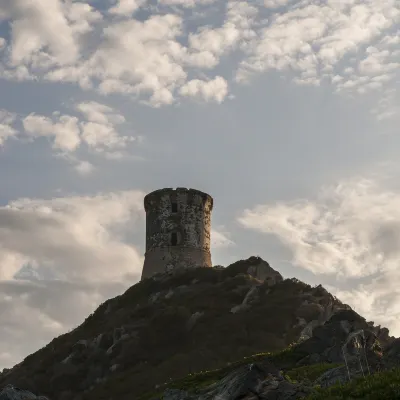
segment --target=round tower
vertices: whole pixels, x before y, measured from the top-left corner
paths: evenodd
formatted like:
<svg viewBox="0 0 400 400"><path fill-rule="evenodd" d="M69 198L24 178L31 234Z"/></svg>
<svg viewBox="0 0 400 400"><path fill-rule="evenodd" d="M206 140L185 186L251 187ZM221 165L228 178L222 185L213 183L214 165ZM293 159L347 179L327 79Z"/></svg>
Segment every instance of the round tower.
<svg viewBox="0 0 400 400"><path fill-rule="evenodd" d="M146 248L145 259L142 274L142 279L146 278L158 273L181 267L188 268L202 266L211 267L210 239L211 213L213 206L213 200L211 196L198 190L182 188L165 188L147 194L144 199L144 205L146 213Z"/></svg>

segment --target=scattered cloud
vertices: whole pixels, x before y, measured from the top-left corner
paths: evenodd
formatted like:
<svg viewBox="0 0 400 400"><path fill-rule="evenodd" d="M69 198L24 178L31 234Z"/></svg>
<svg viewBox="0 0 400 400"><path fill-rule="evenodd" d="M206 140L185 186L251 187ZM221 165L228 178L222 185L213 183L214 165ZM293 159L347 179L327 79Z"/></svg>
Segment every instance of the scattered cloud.
<svg viewBox="0 0 400 400"><path fill-rule="evenodd" d="M254 75L272 70L291 75L294 83L305 85L319 85L326 81L338 92L363 94L370 91L385 91L399 76L400 55L397 25L400 20L400 12L396 0L358 0L344 2L305 0L299 3L288 0L267 0L251 3L239 0L227 0L222 3L223 20L220 25L200 24L191 30L184 14L179 12L173 7L192 8L210 4L202 12L211 12L213 0L160 0L159 4L170 8L151 7L143 0L116 0L105 15L88 3L56 0L40 0L34 7L21 0L6 0L1 19L13 22L10 42L8 47L3 39L2 46L7 48L0 69L1 76L8 79L43 79L52 81L77 83L84 89L95 89L104 94L117 93L124 94L155 107L174 103L178 94L185 96L199 86L204 77L202 70L214 70L225 57L235 54L232 60L236 83L247 83ZM153 13L143 20L135 19L134 12L142 7ZM207 78L211 82L229 78L220 74ZM215 96L208 96L209 101L215 101Z"/></svg>
<svg viewBox="0 0 400 400"><path fill-rule="evenodd" d="M273 9L285 6L294 0L264 0L264 5L266 8L270 8Z"/></svg>
<svg viewBox="0 0 400 400"><path fill-rule="evenodd" d="M253 28L254 23L254 19L258 12L257 8L243 1L229 1L226 6L225 22L219 27L212 27L208 26L202 27L197 31L188 35L189 50L188 61L192 65L205 68L213 68L219 64L222 56L226 55L235 50L252 38L256 37L256 33Z"/></svg>
<svg viewBox="0 0 400 400"><path fill-rule="evenodd" d="M181 87L180 91L180 95L185 96L199 98L206 101L213 100L220 104L225 98L228 92L228 85L225 79L219 76L218 75L215 79L208 81L201 80L197 79L189 81L185 85Z"/></svg>
<svg viewBox="0 0 400 400"><path fill-rule="evenodd" d="M328 289L344 302L351 305L359 313L369 320L386 327L390 327L390 335L399 336L400 328L400 324L399 320L400 316L399 308L400 302L400 293L396 284L398 281L398 273L391 271L367 283L356 285L350 290L334 286L327 286Z"/></svg>
<svg viewBox="0 0 400 400"><path fill-rule="evenodd" d="M400 192L387 190L379 186L377 181L366 179L361 179L341 183L336 186L324 188L314 200L300 200L291 202L257 206L244 212L238 221L245 227L276 236L293 253L293 263L316 274L331 274L346 277L367 277L376 273L396 269L400 258Z"/></svg>
<svg viewBox="0 0 400 400"><path fill-rule="evenodd" d="M0 346L0 367L9 367L48 342L53 338L72 329L98 307L100 303L111 297L118 295L139 279L143 260L137 249L130 244L129 235L144 217L142 201L144 193L137 191L126 191L84 196L75 196L50 199L20 199L0 208L0 311L0 335L2 339ZM35 280L29 278L32 274L18 274L28 266L32 269Z"/></svg>
<svg viewBox="0 0 400 400"><path fill-rule="evenodd" d="M49 200L37 199L20 199L0 208L0 241L2 245L0 249L0 280L11 280L19 269L28 263L47 269L57 278L67 281L107 282L114 281L122 281L126 275L138 273L141 266L141 259L136 250L122 239L122 232L142 216L142 204L143 192L131 191L90 196L57 198Z"/></svg>
<svg viewBox="0 0 400 400"><path fill-rule="evenodd" d="M85 176L89 175L94 171L95 167L90 162L86 161L77 161L74 167L76 170L80 175Z"/></svg>
<svg viewBox="0 0 400 400"><path fill-rule="evenodd" d="M34 3L28 2L21 0L6 0L2 4L2 19L12 20L12 45L11 58L12 64L16 65L27 62L28 63L32 62L35 56L45 56L40 51L48 46L51 52L60 64L68 64L77 60L79 56L79 49L72 29L65 15L61 1L57 0L39 0Z"/></svg>
<svg viewBox="0 0 400 400"><path fill-rule="evenodd" d="M16 119L16 115L9 112L5 110L0 109L0 146L3 146L6 140L16 136L18 134L17 130L13 127L13 123L14 123Z"/></svg>
<svg viewBox="0 0 400 400"><path fill-rule="evenodd" d="M219 227L219 229L218 230L214 229L211 230L211 247L214 249L224 248L229 247L235 245L235 243L229 238L230 234L229 233L225 231L223 227Z"/></svg>
<svg viewBox="0 0 400 400"><path fill-rule="evenodd" d="M125 149L128 143L140 138L121 135L115 127L126 122L124 117L109 106L92 101L79 103L74 107L74 111L80 114L83 119L71 115L54 112L51 117L32 113L19 119L24 129L19 133L12 125L18 120L16 115L5 110L0 110L0 145L4 144L7 139L27 137L32 140L44 137L50 141L57 157L63 158L71 163L79 174L87 175L94 171L94 167L88 160L79 160L74 153L85 145L89 151L103 155L109 159L117 159L125 156L121 150Z"/></svg>
<svg viewBox="0 0 400 400"><path fill-rule="evenodd" d="M2 339L0 346L0 368L11 367L20 362L28 355L48 344L53 338L70 331L83 322L86 317L95 310L100 303L123 292L127 287L128 282L124 284L111 283L95 284L75 282L71 283L58 280L42 280L33 282L26 280L0 281L1 294L0 299L0 335Z"/></svg>
<svg viewBox="0 0 400 400"><path fill-rule="evenodd" d="M47 76L50 80L61 81L79 81L90 86L93 79L99 80L98 90L104 94L117 92L137 95L150 94L150 101L153 105L170 104L173 100L173 91L176 86L185 81L186 73L178 60L183 57L184 48L176 41L176 37L181 34L182 26L182 18L172 14L154 15L142 22L134 19L120 21L103 28L103 40L91 56L78 67L70 67L53 70Z"/></svg>
<svg viewBox="0 0 400 400"><path fill-rule="evenodd" d="M134 141L134 137L123 136L119 135L114 126L125 122L125 118L120 114L116 112L110 107L92 101L87 103L81 103L77 105L77 110L81 112L86 117L87 121L80 123L82 132L81 136L83 141L93 150L98 152L102 152L106 149L117 149L124 148L129 141Z"/></svg>
<svg viewBox="0 0 400 400"><path fill-rule="evenodd" d="M370 112L375 116L378 121L397 119L400 119L400 92L394 88L386 90L382 96L378 101L376 106Z"/></svg>
<svg viewBox="0 0 400 400"><path fill-rule="evenodd" d="M327 275L333 278L327 288L341 300L348 303L364 316L392 329L392 334L399 334L400 330L399 316L400 292L397 283L400 278L398 266L400 261L400 191L389 189L377 180L361 178L343 182L335 186L323 188L314 200L301 200L258 206L244 211L239 220L243 227L277 237L289 249L293 256L292 263L319 275Z"/></svg>
<svg viewBox="0 0 400 400"><path fill-rule="evenodd" d="M112 14L113 14L121 16L129 17L147 1L145 0L117 0L116 4L108 10Z"/></svg>
<svg viewBox="0 0 400 400"><path fill-rule="evenodd" d="M49 137L53 139L53 148L66 151L75 151L80 144L81 140L79 134L78 118L67 115L63 115L56 117L56 121L41 115L37 115L32 113L22 120L25 133L35 138L42 137Z"/></svg>
<svg viewBox="0 0 400 400"><path fill-rule="evenodd" d="M192 8L196 6L210 4L216 1L214 0L159 0L159 3L164 5L171 6L181 6L187 8Z"/></svg>
<svg viewBox="0 0 400 400"><path fill-rule="evenodd" d="M399 67L397 55L387 49L396 43L394 28L400 19L400 11L395 0L382 1L376 0L343 2L339 3L331 1L321 3L309 0L291 6L272 16L268 24L260 29L259 34L247 48L248 57L242 61L236 77L238 81L248 81L252 75L270 70L276 70L292 73L296 83L318 85L324 80L330 82L340 90L356 86L361 91L379 87L386 81L391 79L390 73ZM285 1L267 1L265 5L274 7L284 5ZM349 76L346 72L350 67L352 72Z"/></svg>
<svg viewBox="0 0 400 400"><path fill-rule="evenodd" d="M87 120L91 122L103 124L117 124L125 122L125 118L120 114L114 111L114 109L108 106L92 101L91 102L81 103L76 106L77 110L84 114Z"/></svg>

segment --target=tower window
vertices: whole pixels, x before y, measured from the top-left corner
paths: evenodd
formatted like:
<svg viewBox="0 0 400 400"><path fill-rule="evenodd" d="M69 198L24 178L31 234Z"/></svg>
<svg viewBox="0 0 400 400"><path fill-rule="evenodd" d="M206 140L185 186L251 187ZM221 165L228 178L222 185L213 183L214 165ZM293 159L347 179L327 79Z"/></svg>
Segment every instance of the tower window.
<svg viewBox="0 0 400 400"><path fill-rule="evenodd" d="M173 202L172 201L171 206L172 213L177 213L178 211L178 207L177 202Z"/></svg>
<svg viewBox="0 0 400 400"><path fill-rule="evenodd" d="M176 232L173 232L171 235L171 244L172 246L176 246L178 243L178 236Z"/></svg>

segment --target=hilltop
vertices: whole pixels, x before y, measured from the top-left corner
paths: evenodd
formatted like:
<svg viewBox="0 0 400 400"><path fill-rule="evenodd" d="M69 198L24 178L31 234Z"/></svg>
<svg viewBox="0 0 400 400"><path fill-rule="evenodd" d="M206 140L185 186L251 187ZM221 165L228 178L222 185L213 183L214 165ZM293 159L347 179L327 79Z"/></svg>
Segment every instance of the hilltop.
<svg viewBox="0 0 400 400"><path fill-rule="evenodd" d="M338 348L324 339L337 335L337 328L332 335L329 327L347 324L340 338L357 328L368 329L384 348L388 348L398 342L389 335L388 330L367 322L347 305L337 299L321 286L313 287L294 278L286 280L265 261L258 257L251 257L226 267L182 269L152 277L135 284L123 294L105 302L76 329L58 337L11 369L0 374L0 387L11 384L55 400L82 400L139 399L162 393L168 388L164 384L176 381L175 388L185 387L185 376L200 378L202 389L206 388L205 382L215 384L229 373L236 374L249 363L263 361L251 372L274 369L277 378L281 369L291 369L312 364L340 363ZM193 395L184 391L178 399L191 399ZM217 370L211 377L197 372ZM262 355L238 362L257 353ZM280 351L294 347L295 351ZM268 352L281 355L272 357ZM266 367L267 360L272 366ZM299 345L290 347L294 342ZM196 388L196 381L191 389Z"/></svg>

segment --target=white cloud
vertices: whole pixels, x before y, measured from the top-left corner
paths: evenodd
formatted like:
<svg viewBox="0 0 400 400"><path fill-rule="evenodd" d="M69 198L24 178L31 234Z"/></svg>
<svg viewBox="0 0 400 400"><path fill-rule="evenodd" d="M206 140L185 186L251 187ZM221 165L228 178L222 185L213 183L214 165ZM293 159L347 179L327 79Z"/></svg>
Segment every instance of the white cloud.
<svg viewBox="0 0 400 400"><path fill-rule="evenodd" d="M190 49L200 53L200 54L209 53L214 56L215 62L209 66L211 67L215 66L219 61L219 57L223 54L234 48L240 38L240 32L234 24L229 21L219 28L205 28L196 33L189 35L189 39Z"/></svg>
<svg viewBox="0 0 400 400"><path fill-rule="evenodd" d="M349 304L365 317L390 328L398 336L400 332L400 291L397 283L400 278L398 266L400 261L400 190L390 190L384 185L373 179L355 179L330 187L324 188L314 200L299 200L291 202L257 206L244 212L238 220L244 227L275 236L290 250L293 256L292 263L316 274L328 274L332 283L328 288L331 292L343 301Z"/></svg>
<svg viewBox="0 0 400 400"><path fill-rule="evenodd" d="M196 79L190 81L181 87L179 92L183 96L192 97L196 97L208 101L212 100L220 103L224 100L228 92L228 85L225 79L219 76L218 76L212 80L207 81Z"/></svg>
<svg viewBox="0 0 400 400"><path fill-rule="evenodd" d="M65 16L69 23L71 29L78 41L80 39L80 35L86 34L94 29L95 24L102 21L103 17L101 13L93 8L93 7L86 2L72 2L68 0L62 3Z"/></svg>
<svg viewBox="0 0 400 400"><path fill-rule="evenodd" d="M23 119L23 125L26 133L35 138L43 136L44 137L49 137L53 139L53 146L55 149L67 151L75 151L79 146L81 141L78 123L78 118L67 115L59 116L57 121L53 122L51 119L41 115L30 114Z"/></svg>
<svg viewBox="0 0 400 400"><path fill-rule="evenodd" d="M64 13L62 1L58 0L38 0L34 3L21 0L6 0L2 2L3 19L9 19L13 20L12 27L12 51L11 56L13 64L17 65L22 62L29 62L34 54L42 50L48 46L51 52L60 64L67 64L76 61L79 56L79 48L72 29Z"/></svg>
<svg viewBox="0 0 400 400"><path fill-rule="evenodd" d="M90 80L95 79L100 81L98 89L104 94L119 92L141 95L150 94L150 102L155 105L168 104L173 101L172 93L176 86L186 79L186 73L178 61L184 57L184 48L176 41L176 37L181 34L182 24L182 19L175 15L167 14L165 15L153 15L143 22L134 19L121 21L117 23L108 25L103 31L103 41L89 58L79 66L64 68L52 71L47 75L50 80L75 81L82 82L90 87Z"/></svg>
<svg viewBox="0 0 400 400"><path fill-rule="evenodd" d="M12 126L16 119L16 115L5 110L0 109L0 146L3 146L6 140L12 137L15 137L18 133L16 129Z"/></svg>
<svg viewBox="0 0 400 400"><path fill-rule="evenodd" d="M112 14L129 17L130 16L145 3L146 0L117 0L116 5L112 7L108 10Z"/></svg>
<svg viewBox="0 0 400 400"><path fill-rule="evenodd" d="M77 110L81 112L85 116L88 121L103 124L117 124L125 122L125 118L121 114L117 113L114 109L108 106L93 101L89 102L80 103L76 106Z"/></svg>
<svg viewBox="0 0 400 400"><path fill-rule="evenodd" d="M397 70L400 66L400 63L390 62L391 53L388 49L380 50L375 47L367 47L366 52L367 56L359 62L358 69L363 75L375 75L389 72Z"/></svg>
<svg viewBox="0 0 400 400"><path fill-rule="evenodd" d="M89 175L93 172L95 168L94 167L90 162L86 161L79 161L75 166L75 168L79 174L85 176Z"/></svg>
<svg viewBox="0 0 400 400"><path fill-rule="evenodd" d="M28 47L18 51L19 56L14 54L14 64L25 67L24 74L20 71L17 79L31 79L35 76L53 81L78 82L83 89L97 88L102 94L123 93L136 96L141 100L155 106L174 103L174 92L187 82L188 67L212 68L218 64L221 56L235 49L241 42L255 36L255 32L250 28L257 9L242 1L228 1L225 22L220 28L204 27L188 36L189 47L184 47L180 38L187 35L182 17L173 14L151 15L145 22L130 18L122 20L103 21L101 36L99 35L100 29L92 31L96 23L101 22L102 16L87 4L79 3L69 3L58 9L58 16L65 19L65 30L69 32L76 50L71 52L66 45L62 50L71 55L71 61L60 61L54 49L50 52L46 51L48 43L42 38L43 22L37 32L24 31L30 42L25 38L23 42ZM108 10L113 14L126 15L138 8L144 2L121 0ZM14 80L18 75L3 62L2 76ZM181 5L187 7L198 4L185 1L167 1L163 5ZM35 18L41 20L45 19L49 16L39 7L36 11ZM52 34L52 41L64 32L62 28L59 32ZM82 34L93 33L89 40L84 40ZM52 0L54 7L59 4L56 0ZM85 44L92 43L91 47ZM210 3L206 0L204 4Z"/></svg>
<svg viewBox="0 0 400 400"><path fill-rule="evenodd" d="M350 277L359 277L368 276L377 272L396 270L400 257L400 192L386 190L372 180L362 179L349 182L344 182L335 187L324 188L314 201L301 200L288 203L260 206L245 211L239 220L243 226L277 236L293 253L293 263L315 273L340 275Z"/></svg>
<svg viewBox="0 0 400 400"><path fill-rule="evenodd" d="M97 196L56 198L51 200L33 199L20 199L0 208L0 240L1 244L0 253L0 280L12 279L16 272L27 263L38 265L43 269L48 269L53 276L66 281L91 282L123 282L125 276L139 273L141 259L136 250L123 240L124 231L132 229L132 225L142 216L142 192L125 192L101 194Z"/></svg>
<svg viewBox="0 0 400 400"><path fill-rule="evenodd" d="M81 103L76 106L77 110L84 114L88 122L81 122L80 124L82 131L81 138L90 148L98 152L102 152L106 149L122 148L126 146L126 142L134 140L134 138L119 135L115 129L115 125L125 122L125 118L120 114L114 111L111 107L93 101L86 103Z"/></svg>
<svg viewBox="0 0 400 400"><path fill-rule="evenodd" d="M361 76L368 76L371 72L380 73L396 68L396 63L391 61L392 54L384 52L391 40L378 42L382 34L391 36L390 31L399 21L400 15L396 0L381 1L377 0L342 2L330 1L319 3L309 0L301 3L297 3L282 12L272 16L267 26L262 28L259 35L248 48L249 57L242 62L237 75L237 81L248 81L253 74L271 70L290 71L294 76L295 82L318 85L322 80L335 78L335 82L340 82L340 88L346 87L348 79L344 74L342 62L345 56L363 54L365 46L375 43L376 49L370 46L364 54L370 58L359 63L357 58L347 61L344 68L348 68L348 62L352 63L359 68L359 74L349 78L353 81ZM369 84L371 79L367 79L360 83ZM273 3L278 6L280 1Z"/></svg>
<svg viewBox="0 0 400 400"><path fill-rule="evenodd" d="M43 280L35 282L14 280L0 282L1 293L0 298L0 335L2 339L0 346L0 368L10 367L22 361L22 359L46 345L54 338L71 330L79 324L104 301L111 297L121 294L132 281L124 284L72 283L60 281L49 281Z"/></svg>
<svg viewBox="0 0 400 400"><path fill-rule="evenodd" d="M143 193L139 191L126 191L89 196L61 197L48 200L40 199L20 199L0 208L0 335L2 339L0 346L0 367L10 367L49 342L53 338L77 326L103 301L120 294L139 279L143 260L136 248L130 245L129 234L137 229L138 222L143 223ZM35 270L34 276L39 276L34 281L13 279L17 272L28 265Z"/></svg>
<svg viewBox="0 0 400 400"><path fill-rule="evenodd" d="M285 6L294 0L264 0L264 6L267 8L271 8L271 9Z"/></svg>
<svg viewBox="0 0 400 400"><path fill-rule="evenodd" d="M394 88L385 91L381 98L378 100L378 104L370 111L376 117L378 121L396 119L400 119L400 92Z"/></svg>
<svg viewBox="0 0 400 400"><path fill-rule="evenodd" d="M158 3L161 4L169 6L180 6L188 8L192 8L196 6L210 4L215 2L215 0L158 0Z"/></svg>
<svg viewBox="0 0 400 400"><path fill-rule="evenodd" d="M222 26L218 27L208 27L210 26L201 27L197 32L188 34L189 49L188 60L189 64L205 68L212 68L219 64L221 57L237 49L243 43L253 38L257 35L253 29L254 21L258 11L256 7L250 5L246 2L242 1L229 1L226 6L226 13L225 20Z"/></svg>
<svg viewBox="0 0 400 400"><path fill-rule="evenodd" d="M229 233L224 231L220 231L219 229L224 229L221 226L218 230L214 229L211 230L211 245L212 249L216 249L234 246L235 244L229 237Z"/></svg>
<svg viewBox="0 0 400 400"><path fill-rule="evenodd" d="M71 154L84 144L93 152L100 153L109 158L120 158L124 155L119 151L125 148L127 143L136 140L131 136L124 136L119 134L114 126L125 122L125 118L110 107L93 101L76 104L75 109L86 118L81 120L74 116L66 115L61 115L58 112L54 113L52 118L41 115L31 114L22 119L25 134L32 138L47 137L52 141L52 147L56 150L61 151L58 156L63 157L72 163L77 171L82 175L87 175L94 171L94 166L87 161L79 160Z"/></svg>
<svg viewBox="0 0 400 400"><path fill-rule="evenodd" d="M119 136L112 125L107 125L94 122L86 122L81 124L82 128L82 140L92 149L96 151L101 152L107 148L111 149L125 147L127 141L131 139L131 138Z"/></svg>
<svg viewBox="0 0 400 400"><path fill-rule="evenodd" d="M14 67L3 56L0 73L5 79L45 79L53 81L78 83L83 89L97 89L101 94L122 93L153 106L174 104L176 93L183 86L202 79L201 69L212 69L219 65L224 57L235 54L233 67L237 82L247 82L255 74L274 70L291 74L294 83L319 86L323 81L331 83L335 91L365 93L369 91L383 91L392 86L398 76L400 57L398 34L394 29L400 20L400 11L395 0L354 0L347 2L305 0L299 3L288 0L264 0L250 4L244 1L228 0L224 2L225 12L221 26L191 24L184 11L176 10L175 6L192 7L213 2L210 0L160 0L157 5L173 5L169 14L161 14L158 6L147 8L154 13L142 22L133 18L132 13L145 4L145 0L117 0L104 16L88 3L56 0L41 0L34 7L21 0L6 0L2 18L13 20L12 45L8 47ZM209 16L216 8L205 8L202 14ZM126 18L112 18L112 14Z"/></svg>

